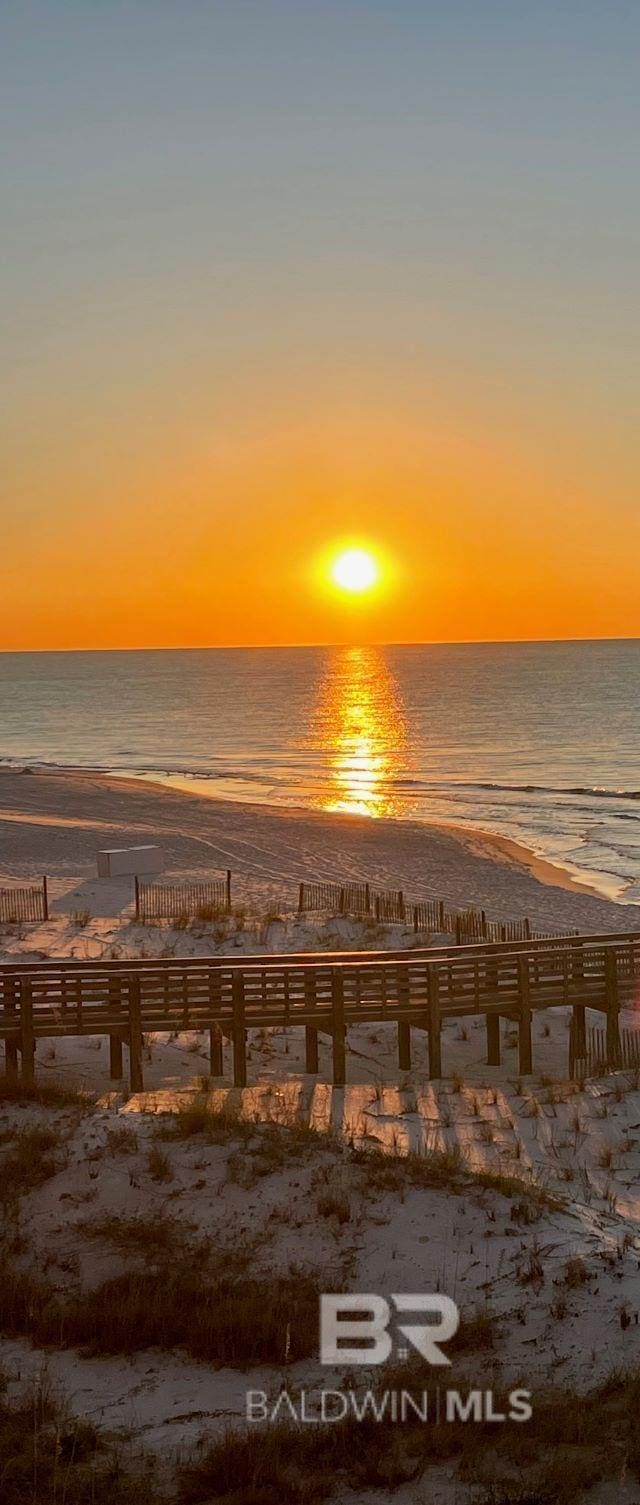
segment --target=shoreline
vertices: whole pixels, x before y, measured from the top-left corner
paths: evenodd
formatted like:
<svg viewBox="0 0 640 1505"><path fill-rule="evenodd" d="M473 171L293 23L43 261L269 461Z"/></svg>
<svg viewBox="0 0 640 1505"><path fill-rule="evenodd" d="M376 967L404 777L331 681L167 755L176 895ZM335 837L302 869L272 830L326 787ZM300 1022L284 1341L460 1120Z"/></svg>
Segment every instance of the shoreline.
<svg viewBox="0 0 640 1505"><path fill-rule="evenodd" d="M190 797L201 798L222 807L240 805L247 810L274 812L285 811L292 816L301 818L316 817L332 821L361 822L378 826L408 827L447 832L465 842L471 849L475 841L480 853L483 847L489 848L489 855L526 868L543 883L614 902L621 902L612 896L604 894L592 884L573 877L567 869L540 856L523 843L483 829L443 820L425 821L397 816L370 817L362 814L318 809L311 806L254 801L206 794L199 789L192 791L172 777L165 779L136 775L103 774L104 778L113 778L130 785L145 784L163 790L169 789Z"/></svg>
<svg viewBox="0 0 640 1505"><path fill-rule="evenodd" d="M371 817L359 814L318 809L310 806L250 800L206 793L198 786L193 790L177 780L178 776L163 778L79 767L57 768L25 765L21 767L0 768L0 797L2 793L2 776L7 773L23 776L82 780L87 778L99 780L115 787L150 788L191 799L202 800L220 810L231 810L237 806L245 810L276 816L284 812L294 819L318 819L338 823L375 825L383 830L387 827L447 832L464 842L470 851L475 845L482 856L486 848L490 857L523 867L541 882L550 887L557 887L623 906L625 902L618 897L604 893L593 884L574 876L567 868L538 854L524 843L482 828L443 820L424 821L396 816ZM2 811L0 803L0 821L13 818Z"/></svg>
<svg viewBox="0 0 640 1505"><path fill-rule="evenodd" d="M583 873L576 864L567 865L531 847L517 837L442 816L431 819L390 814L372 816L358 811L342 811L312 805L263 800L236 794L210 792L211 779L196 773L150 773L109 768L37 763L12 764L0 762L0 782L4 775L43 777L65 779L96 779L126 787L142 786L205 801L221 810L238 806L246 810L276 814L283 812L294 818L321 818L351 822L363 821L383 828L396 827L449 832L477 845L478 851L492 847L504 860L519 863L546 885L592 895L606 902L628 907L640 907L624 897L628 887L634 887L633 880L618 886L606 881L608 874L599 874L603 880L600 886L586 869Z"/></svg>
<svg viewBox="0 0 640 1505"><path fill-rule="evenodd" d="M47 871L56 892L66 880L87 880L95 874L95 853L105 847L156 841L166 850L166 875L231 867L244 898L257 891L261 901L283 904L286 893L291 903L301 879L342 877L344 881L368 881L380 888L403 888L408 901L441 896L452 906L484 908L492 919L515 918L526 914L544 928L630 929L639 907L605 898L598 891L509 838L450 823L428 823L230 800L179 789L162 781L81 769L16 771L0 769L0 873L14 882Z"/></svg>

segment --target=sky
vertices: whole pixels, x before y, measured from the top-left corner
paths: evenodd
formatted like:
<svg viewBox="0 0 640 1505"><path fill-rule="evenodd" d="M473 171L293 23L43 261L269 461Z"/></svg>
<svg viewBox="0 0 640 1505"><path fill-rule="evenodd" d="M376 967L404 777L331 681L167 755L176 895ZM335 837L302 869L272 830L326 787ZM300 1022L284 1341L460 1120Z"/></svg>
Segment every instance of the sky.
<svg viewBox="0 0 640 1505"><path fill-rule="evenodd" d="M355 642L451 641L640 635L637 446L640 225L640 6L633 0L192 0L0 0L0 191L3 207L1 316L0 649ZM381 569L377 587L354 597L330 584L331 559L349 546L372 549Z"/></svg>

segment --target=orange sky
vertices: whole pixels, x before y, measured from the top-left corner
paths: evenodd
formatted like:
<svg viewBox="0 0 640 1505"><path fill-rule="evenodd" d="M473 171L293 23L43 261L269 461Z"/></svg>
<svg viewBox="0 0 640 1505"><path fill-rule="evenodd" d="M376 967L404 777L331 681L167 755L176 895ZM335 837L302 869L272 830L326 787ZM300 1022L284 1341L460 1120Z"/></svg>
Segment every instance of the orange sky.
<svg viewBox="0 0 640 1505"><path fill-rule="evenodd" d="M0 649L508 639L639 635L636 375L630 313L637 298L637 87L632 63L637 17L586 1L579 34L562 6L510 7L459 0L451 7L400 0L391 8L334 0L318 8L265 0L256 6L157 3L154 29L133 5L123 42L121 10L70 2L32 21L16 9L4 36L6 144L3 353L7 366L0 483ZM317 562L349 539L372 545L386 561L384 589L351 603L325 588Z"/></svg>
<svg viewBox="0 0 640 1505"><path fill-rule="evenodd" d="M142 430L121 446L114 430L98 452L95 413L76 435L72 453L56 444L29 460L30 486L16 486L16 506L5 522L0 619L0 641L4 649L369 641L415 641L635 635L639 627L636 584L640 526L632 507L610 511L611 472L598 478L593 447L575 435L542 449L539 432L527 436L513 411L504 431L495 413L472 425L464 413L393 412L391 402L373 393L363 411L301 403L292 396L286 413L262 410L259 421L228 411L209 427L202 411L179 421L168 411L154 432ZM361 599L343 599L327 585L327 559L333 550L354 541L377 549L384 563L382 588Z"/></svg>

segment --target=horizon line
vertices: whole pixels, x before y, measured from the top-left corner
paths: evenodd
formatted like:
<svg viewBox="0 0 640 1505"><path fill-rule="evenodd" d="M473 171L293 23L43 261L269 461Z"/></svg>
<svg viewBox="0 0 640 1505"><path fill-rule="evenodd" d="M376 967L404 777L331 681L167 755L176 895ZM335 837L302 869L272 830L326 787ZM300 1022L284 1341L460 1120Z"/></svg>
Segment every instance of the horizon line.
<svg viewBox="0 0 640 1505"><path fill-rule="evenodd" d="M23 654L128 653L282 651L331 648L374 647L378 648L401 647L523 646L527 645L620 642L640 642L640 633L632 635L613 635L568 637L410 640L405 639L379 640L363 643L348 639L321 641L259 643L223 643L136 645L97 647L56 647L0 648L0 657Z"/></svg>

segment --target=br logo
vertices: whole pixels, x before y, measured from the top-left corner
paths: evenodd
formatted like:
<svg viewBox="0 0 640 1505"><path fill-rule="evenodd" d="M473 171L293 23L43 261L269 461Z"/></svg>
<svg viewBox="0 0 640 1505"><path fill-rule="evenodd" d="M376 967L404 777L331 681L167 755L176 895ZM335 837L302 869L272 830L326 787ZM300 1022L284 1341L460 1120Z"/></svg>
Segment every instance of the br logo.
<svg viewBox="0 0 640 1505"><path fill-rule="evenodd" d="M394 1351L397 1359L409 1358L409 1347L417 1351L429 1365L446 1366L451 1363L440 1345L447 1343L458 1330L460 1318L457 1304L449 1297L436 1293L392 1294L388 1301L377 1294L323 1294L320 1299L320 1361L324 1365L379 1365L387 1361ZM400 1323L396 1314L419 1315L424 1319L418 1322Z"/></svg>

